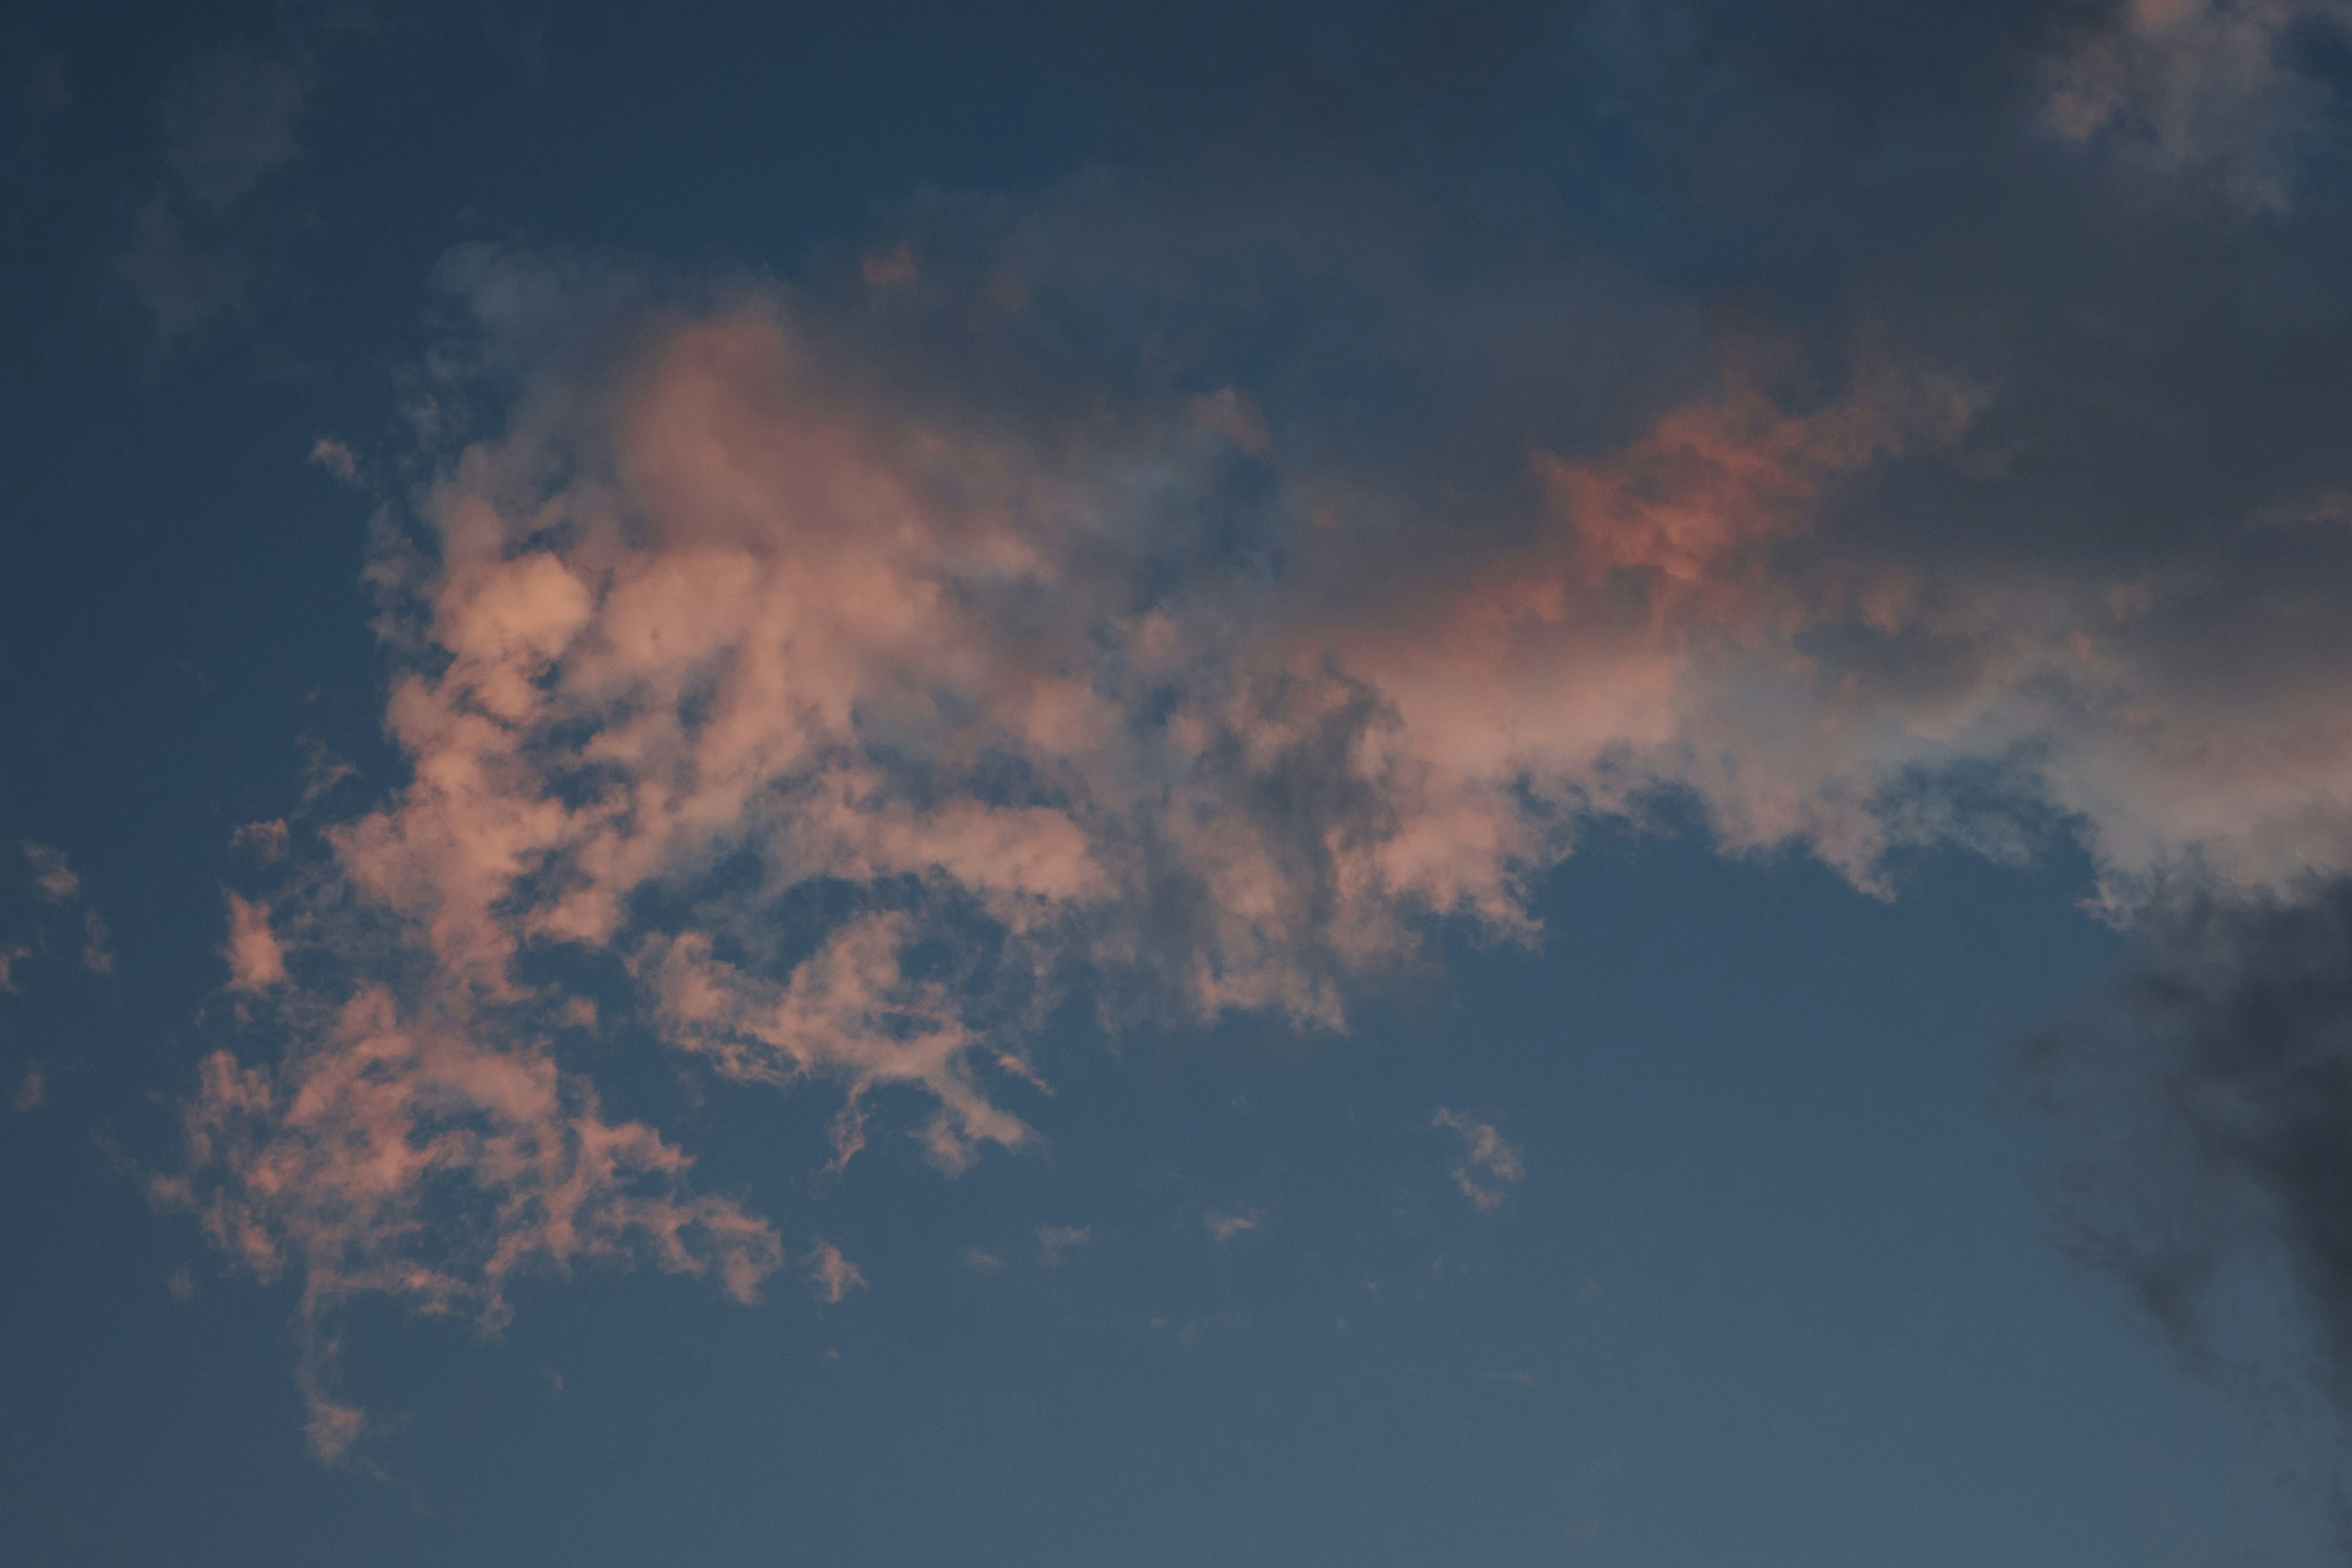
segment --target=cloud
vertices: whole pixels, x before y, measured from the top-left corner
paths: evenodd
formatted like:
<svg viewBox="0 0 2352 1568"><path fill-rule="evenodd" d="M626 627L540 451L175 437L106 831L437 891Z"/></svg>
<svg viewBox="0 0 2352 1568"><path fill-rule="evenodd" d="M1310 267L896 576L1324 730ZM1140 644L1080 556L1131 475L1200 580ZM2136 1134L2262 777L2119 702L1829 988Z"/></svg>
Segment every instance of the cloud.
<svg viewBox="0 0 2352 1568"><path fill-rule="evenodd" d="M1039 1226L1035 1232L1041 1259L1048 1268L1058 1268L1070 1252L1093 1241L1091 1226Z"/></svg>
<svg viewBox="0 0 2352 1568"><path fill-rule="evenodd" d="M80 895L80 878L70 868L65 856L61 851L26 839L21 847L31 868L34 887L42 898L53 903L70 902Z"/></svg>
<svg viewBox="0 0 2352 1568"><path fill-rule="evenodd" d="M68 909L79 907L81 943L79 956L83 969L95 975L111 974L115 963L108 925L100 910L85 898L82 880L61 850L25 839L19 843L28 867L33 891L41 901ZM17 967L37 954L51 952L49 932L43 929L36 945L14 942L0 950L0 993L18 990Z"/></svg>
<svg viewBox="0 0 2352 1568"><path fill-rule="evenodd" d="M290 1272L298 1281L312 1448L325 1460L343 1457L366 1429L362 1410L333 1396L336 1313L353 1298L383 1294L427 1315L461 1314L493 1332L509 1319L508 1284L525 1268L567 1271L576 1262L645 1259L667 1271L713 1277L737 1300L750 1302L784 1259L775 1230L730 1201L685 1192L689 1159L644 1124L607 1121L593 1088L561 1072L542 1039L500 1032L489 1045L483 1011L446 996L428 1013L404 1013L386 987L366 985L326 1016L304 1016L301 994L286 996L293 1044L276 1065L248 1068L224 1052L204 1060L198 1091L182 1112L189 1165L152 1183L157 1202L194 1213L210 1239L264 1280Z"/></svg>
<svg viewBox="0 0 2352 1568"><path fill-rule="evenodd" d="M268 47L228 47L204 51L187 58L173 72L160 105L164 174L135 215L129 247L114 260L113 268L146 310L159 339L167 347L195 334L217 318L242 310L266 262L270 219L265 209L270 180L301 153L300 125L324 77L315 54L291 43Z"/></svg>
<svg viewBox="0 0 2352 1568"><path fill-rule="evenodd" d="M283 819L242 825L233 832L230 842L232 849L246 855L265 865L283 859L289 852L290 842L289 829Z"/></svg>
<svg viewBox="0 0 2352 1568"><path fill-rule="evenodd" d="M575 1186L589 1246L518 1231L509 1268L637 1256L753 1283L784 1261L762 1219L694 1194L687 1157L650 1128L604 1123L593 1081L559 1071L549 1042L586 1016L720 1083L827 1098L829 1170L903 1134L943 1173L1035 1149L1044 1019L1078 1000L1112 1029L1184 1030L1253 1013L1305 1031L1344 1030L1367 980L1412 969L1439 924L1531 942L1535 889L1597 823L1696 819L1730 854L1811 854L1873 894L1892 895L1911 851L1953 844L2013 860L2071 840L2093 866L2092 901L2128 924L2189 885L2242 900L2352 868L2340 583L2352 558L2322 499L2340 491L2344 335L2318 308L2249 325L2244 300L2274 293L2124 221L2113 191L2019 160L2021 45L1987 46L1958 11L1856 25L1855 58L1891 61L1885 125L1808 131L1807 51L1727 44L1710 83L1781 116L1702 144L1716 99L1651 117L1642 151L1699 228L1819 290L1763 283L1729 300L1641 276L1648 238L1592 239L1570 204L1447 183L1475 159L1433 143L1428 179L1322 145L1289 162L1221 153L1246 180L1095 172L1027 196L913 200L831 279L702 278L469 247L443 269L462 328L405 384L419 449L383 468L424 478L380 531L367 574L393 673L385 721L405 776L367 801L317 752L304 805L329 812L321 866L284 856L227 934L267 934L283 971L192 1111L187 1201L247 1262L322 1279L311 1323L371 1289L496 1318L503 1282L473 1233L431 1221L441 1186L499 1205ZM324 1152L373 1141L392 1184L313 1245L315 1194L353 1178ZM1465 1197L1492 1208L1520 1172L1494 1128L1450 1110ZM1625 100L1673 102L1679 58L1637 18L1591 36L1635 55ZM1958 167L2020 202L2027 262L1985 262L1986 209L1935 183ZM347 1079L405 1109L345 1142L304 1122ZM2063 111L2084 141L2137 136L2133 89ZM576 1180L513 1152L543 1138L629 1151ZM1926 182L1898 212L1853 197L1894 168ZM1043 1231L1048 1264L1088 1233Z"/></svg>
<svg viewBox="0 0 2352 1568"><path fill-rule="evenodd" d="M2052 68L2043 110L2050 127L2074 142L2107 141L2137 160L2170 170L2210 174L2232 203L2246 211L2282 211L2293 198L2298 153L2323 132L2331 89L2325 76L2301 66L2292 47L2301 34L2352 31L2352 5L2343 0L2127 0L2077 39Z"/></svg>
<svg viewBox="0 0 2352 1568"><path fill-rule="evenodd" d="M838 1304L850 1290L866 1289L866 1282L861 1271L831 1243L819 1240L803 1261L803 1271L814 1285L818 1299L829 1305Z"/></svg>
<svg viewBox="0 0 2352 1568"><path fill-rule="evenodd" d="M113 972L114 961L109 927L96 908L85 908L82 916L83 943L79 956L84 969L92 974L106 975Z"/></svg>
<svg viewBox="0 0 2352 1568"><path fill-rule="evenodd" d="M315 441L308 456L308 462L323 469L346 484L357 483L359 469L358 459L349 446L334 437L321 437Z"/></svg>
<svg viewBox="0 0 2352 1568"><path fill-rule="evenodd" d="M1203 1214L1204 1229L1212 1240L1222 1246L1237 1235L1256 1229L1260 1222L1255 1210L1230 1212L1209 1210Z"/></svg>
<svg viewBox="0 0 2352 1568"><path fill-rule="evenodd" d="M324 741L315 736L305 735L298 738L298 748L301 756L301 805L307 808L331 794L340 784L359 774L356 765L331 753Z"/></svg>
<svg viewBox="0 0 2352 1568"><path fill-rule="evenodd" d="M930 382L860 322L748 282L694 310L650 309L606 279L473 253L452 274L482 313L484 374L520 376L506 434L451 453L417 507L422 536L376 562L400 662L386 718L411 779L373 809L325 829L332 863L231 910L232 983L280 992L291 1044L272 1068L216 1058L190 1116L191 1176L170 1191L255 1268L300 1270L310 1313L373 1289L497 1321L512 1268L644 1254L749 1292L782 1258L763 1220L687 1190L688 1160L648 1128L604 1121L591 1084L558 1073L544 1040L576 1007L551 954L610 954L655 1039L725 1080L837 1095L829 1164L855 1160L883 1107L928 1106L908 1131L943 1173L1037 1142L1017 1109L1038 1020L1081 989L1111 1021L1198 1023L1247 1011L1338 1030L1357 979L1412 961L1433 918L1529 939L1529 889L1591 820L1679 791L1735 853L1804 847L1875 891L1896 848L1955 838L2011 853L1996 794L2074 820L2119 902L2183 857L2248 885L2345 848L2331 783L2352 737L2303 721L2332 689L2249 665L2263 700L2169 680L2160 627L2204 590L2029 573L1930 575L1847 521L1898 470L1956 467L1997 389L1864 341L1825 392L1730 342L1705 384L1610 441L1531 441L1486 492L1492 520L1422 510L1413 492L1286 451L1276 406L1238 426L1239 396L1138 390L1116 418L1025 408L1016 423L952 374ZM1518 1154L1489 1127L1441 1111L1469 1146L1456 1181L1486 1209L1519 1176ZM444 1187L511 1214L562 1201L567 1225L490 1221L487 1250L423 1219ZM286 985L295 952L316 956L320 991ZM2219 724L2250 738L2225 750L2191 742ZM1042 1230L1049 1264L1087 1234ZM343 776L312 754L307 797Z"/></svg>
<svg viewBox="0 0 2352 1568"><path fill-rule="evenodd" d="M913 287L920 281L919 267L909 246L901 244L887 250L868 250L860 257L859 276L867 289L877 294Z"/></svg>
<svg viewBox="0 0 2352 1568"><path fill-rule="evenodd" d="M233 988L255 993L285 983L288 977L282 949L270 928L268 905L247 900L233 892L227 894L231 931L226 952Z"/></svg>
<svg viewBox="0 0 2352 1568"><path fill-rule="evenodd" d="M2291 892L2242 900L2193 900L2153 934L2135 968L2062 1026L2039 1035L2021 1054L2021 1079L2074 1134L2048 1194L2072 1251L2118 1278L2196 1364L2224 1372L2236 1358L2267 1356L2243 1344L2242 1292L2231 1286L2276 1264L2316 1325L2331 1394L2352 1411L2352 1250L2341 1218L2352 1200L2352 879L2339 878Z"/></svg>
<svg viewBox="0 0 2352 1568"><path fill-rule="evenodd" d="M45 1072L37 1064L27 1068L11 1101L13 1109L20 1113L28 1113L39 1108L46 1102L47 1095L47 1079Z"/></svg>
<svg viewBox="0 0 2352 1568"><path fill-rule="evenodd" d="M1501 1205L1508 1188L1524 1179L1525 1170L1519 1149L1501 1137L1496 1128L1451 1109L1441 1108L1433 1118L1432 1125L1450 1130L1461 1135L1465 1144L1464 1163L1452 1168L1453 1179L1465 1196L1481 1212L1490 1212Z"/></svg>

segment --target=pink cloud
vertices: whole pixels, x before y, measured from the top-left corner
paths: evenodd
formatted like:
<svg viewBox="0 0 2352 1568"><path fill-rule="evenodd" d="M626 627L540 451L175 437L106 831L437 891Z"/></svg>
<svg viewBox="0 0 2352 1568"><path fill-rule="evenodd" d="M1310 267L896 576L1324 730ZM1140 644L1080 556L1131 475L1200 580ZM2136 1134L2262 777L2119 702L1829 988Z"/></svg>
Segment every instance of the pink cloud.
<svg viewBox="0 0 2352 1568"><path fill-rule="evenodd" d="M34 886L41 897L51 902L65 902L79 898L80 891L80 878L70 868L63 852L26 839L21 846L32 870Z"/></svg>
<svg viewBox="0 0 2352 1568"><path fill-rule="evenodd" d="M226 894L230 919L230 934L226 954L229 964L232 988L256 993L285 983L288 975L282 949L270 926L268 905L247 900L233 892Z"/></svg>
<svg viewBox="0 0 2352 1568"><path fill-rule="evenodd" d="M509 1316L507 1284L526 1267L567 1271L575 1262L646 1259L669 1271L714 1276L730 1295L748 1302L783 1259L775 1231L730 1201L685 1192L688 1159L645 1125L605 1121L592 1088L561 1075L541 1045L483 1041L481 1018L404 1016L384 988L363 987L274 1068L243 1066L223 1052L204 1062L199 1092L183 1112L191 1168L154 1182L157 1200L194 1212L216 1245L267 1280L292 1268L299 1281L306 1334L331 1347L325 1325L341 1304L362 1294L387 1294L427 1313L462 1313L493 1331ZM311 1385L314 1448L331 1459L358 1434L358 1413L329 1397ZM467 1215L454 1232L427 1219L434 1209ZM320 1379L326 1352L307 1363L306 1379Z"/></svg>
<svg viewBox="0 0 2352 1568"><path fill-rule="evenodd" d="M818 1299L830 1306L838 1304L850 1290L867 1289L867 1283L859 1268L846 1258L834 1244L819 1239L803 1261L803 1271L814 1285Z"/></svg>

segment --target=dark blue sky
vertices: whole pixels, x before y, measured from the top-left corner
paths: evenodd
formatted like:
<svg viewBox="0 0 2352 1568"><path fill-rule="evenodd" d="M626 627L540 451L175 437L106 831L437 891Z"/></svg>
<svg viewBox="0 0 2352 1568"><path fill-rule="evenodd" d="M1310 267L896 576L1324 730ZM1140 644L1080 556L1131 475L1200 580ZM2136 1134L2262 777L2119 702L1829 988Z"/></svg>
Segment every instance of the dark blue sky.
<svg viewBox="0 0 2352 1568"><path fill-rule="evenodd" d="M2352 706L2345 701L2349 16L2336 0L1863 8L1821 4L1431 7L21 6L0 30L0 1557L11 1563L2121 1564L2317 1562L2342 1549L2340 1395L2352 1358Z"/></svg>

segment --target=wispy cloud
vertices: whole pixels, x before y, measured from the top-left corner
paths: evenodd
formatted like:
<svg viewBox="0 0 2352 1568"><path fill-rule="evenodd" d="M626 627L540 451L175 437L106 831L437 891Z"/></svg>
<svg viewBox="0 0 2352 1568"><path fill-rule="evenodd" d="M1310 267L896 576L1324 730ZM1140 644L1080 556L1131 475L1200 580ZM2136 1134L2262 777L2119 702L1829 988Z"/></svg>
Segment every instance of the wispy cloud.
<svg viewBox="0 0 2352 1568"><path fill-rule="evenodd" d="M867 1289L867 1283L861 1270L829 1242L818 1240L803 1260L802 1268L814 1287L818 1299L829 1305L838 1304L850 1290Z"/></svg>
<svg viewBox="0 0 2352 1568"><path fill-rule="evenodd" d="M71 869L64 854L58 850L26 839L21 847L31 869L33 887L42 898L53 903L69 902L79 897L81 885L79 876Z"/></svg>
<svg viewBox="0 0 2352 1568"><path fill-rule="evenodd" d="M1431 1125L1453 1131L1462 1138L1465 1147L1463 1162L1451 1169L1454 1181L1465 1197L1481 1212L1490 1212L1501 1205L1509 1188L1524 1179L1525 1168L1519 1149L1504 1139L1494 1126L1451 1109L1441 1108L1434 1115Z"/></svg>
<svg viewBox="0 0 2352 1568"><path fill-rule="evenodd" d="M1041 1259L1047 1268L1058 1268L1074 1250L1089 1245L1094 1240L1091 1226L1045 1226L1036 1227L1035 1235Z"/></svg>
<svg viewBox="0 0 2352 1568"><path fill-rule="evenodd" d="M308 461L347 484L356 483L359 477L358 458L350 447L339 438L322 436L315 441L308 455Z"/></svg>
<svg viewBox="0 0 2352 1568"><path fill-rule="evenodd" d="M233 988L256 993L284 983L288 976L282 950L270 926L268 904L247 900L230 891L227 896L231 930L226 952Z"/></svg>
<svg viewBox="0 0 2352 1568"><path fill-rule="evenodd" d="M2126 0L2076 37L2052 67L2044 108L2049 125L2073 141L2105 141L2131 157L2165 170L2210 174L2231 201L2245 211L2283 211L2293 200L2297 156L2325 127L2332 88L2325 73L2302 67L2292 46L2300 31L2352 35L2352 5L2344 0Z"/></svg>
<svg viewBox="0 0 2352 1568"><path fill-rule="evenodd" d="M198 332L217 317L242 310L260 263L257 237L263 220L254 208L266 182L300 153L299 126L323 78L313 52L290 44L273 47L214 49L194 56L174 70L160 107L165 175L137 213L129 247L114 263L167 346Z"/></svg>
<svg viewBox="0 0 2352 1568"><path fill-rule="evenodd" d="M28 839L19 843L28 869L31 888L38 900L65 912L79 910L79 956L82 968L91 974L104 976L113 973L114 959L110 931L102 913L86 896L83 881L62 851ZM33 943L13 942L0 949L0 993L18 990L17 970L37 954L54 951L51 933L44 924Z"/></svg>
<svg viewBox="0 0 2352 1568"><path fill-rule="evenodd" d="M156 1200L194 1213L220 1248L266 1280L291 1269L299 1282L305 1353L301 1370L313 1447L324 1459L341 1458L366 1430L364 1412L333 1395L335 1312L355 1296L386 1294L428 1314L464 1313L490 1331L509 1319L508 1284L520 1269L643 1258L669 1271L716 1276L730 1296L748 1302L784 1259L775 1230L727 1200L684 1192L688 1159L645 1125L605 1120L593 1088L561 1074L543 1043L485 1039L492 1015L444 997L426 1014L404 1013L387 988L370 984L322 1016L299 994L278 989L297 1046L274 1067L245 1067L223 1052L205 1059L198 1092L183 1112L189 1169L153 1180ZM428 1222L429 1212L467 1215L457 1226Z"/></svg>

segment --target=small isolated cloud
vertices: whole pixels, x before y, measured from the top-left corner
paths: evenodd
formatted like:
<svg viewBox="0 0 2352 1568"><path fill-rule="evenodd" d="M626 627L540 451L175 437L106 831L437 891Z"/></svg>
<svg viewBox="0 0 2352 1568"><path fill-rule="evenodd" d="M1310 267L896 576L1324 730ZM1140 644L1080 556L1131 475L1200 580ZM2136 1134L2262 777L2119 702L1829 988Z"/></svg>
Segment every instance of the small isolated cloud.
<svg viewBox="0 0 2352 1568"><path fill-rule="evenodd" d="M317 439L309 452L308 461L347 484L356 482L358 476L358 461L351 447L341 440L331 436L324 436Z"/></svg>
<svg viewBox="0 0 2352 1568"><path fill-rule="evenodd" d="M1223 437L1245 454L1263 457L1271 447L1270 435L1263 415L1254 402L1230 386L1192 399L1187 408L1188 419L1194 428Z"/></svg>
<svg viewBox="0 0 2352 1568"><path fill-rule="evenodd" d="M861 279L870 290L880 293L911 287L920 280L919 265L909 247L903 243L887 250L869 250L860 257L859 269Z"/></svg>
<svg viewBox="0 0 2352 1568"><path fill-rule="evenodd" d="M1229 1212L1208 1210L1203 1216L1204 1227L1211 1239L1222 1246L1237 1235L1256 1229L1260 1219L1255 1210Z"/></svg>
<svg viewBox="0 0 2352 1568"><path fill-rule="evenodd" d="M34 887L42 898L51 902L62 903L79 898L80 890L80 878L69 867L64 852L25 839L21 847L32 870Z"/></svg>
<svg viewBox="0 0 2352 1568"><path fill-rule="evenodd" d="M109 930L104 920L95 908L86 908L83 913L83 945L80 956L83 967L92 974L105 975L113 973L114 960Z"/></svg>
<svg viewBox="0 0 2352 1568"><path fill-rule="evenodd" d="M250 992L258 992L284 983L288 977L282 948L270 926L268 905L246 900L232 891L226 895L231 930L226 952L231 973L231 988Z"/></svg>
<svg viewBox="0 0 2352 1568"><path fill-rule="evenodd" d="M1196 1348L1204 1339L1229 1334L1241 1327L1244 1321L1238 1313L1225 1312L1208 1317L1190 1319L1179 1323L1164 1316L1154 1316L1149 1320L1149 1326L1155 1331L1170 1333L1180 1347L1187 1351Z"/></svg>
<svg viewBox="0 0 2352 1568"><path fill-rule="evenodd" d="M305 735L297 740L300 757L301 803L306 808L329 794L342 782L356 775L359 771L355 765L333 755L324 741L316 736Z"/></svg>
<svg viewBox="0 0 2352 1568"><path fill-rule="evenodd" d="M84 902L82 878L70 868L63 851L26 839L20 845L31 870L33 889L41 899L52 904L68 905L81 902L82 944L79 956L82 966L93 975L111 974L115 963L107 923L98 910ZM14 964L31 955L22 944L0 952L0 991L15 991Z"/></svg>
<svg viewBox="0 0 2352 1568"><path fill-rule="evenodd" d="M13 1108L19 1113L28 1113L39 1108L47 1101L47 1083L45 1072L41 1067L36 1065L28 1068L11 1101Z"/></svg>
<svg viewBox="0 0 2352 1568"><path fill-rule="evenodd" d="M1047 1268L1057 1268L1070 1251L1089 1244L1093 1240L1091 1228L1087 1226L1038 1226L1035 1232L1042 1259Z"/></svg>
<svg viewBox="0 0 2352 1568"><path fill-rule="evenodd" d="M184 1304L194 1297L196 1288L192 1272L184 1265L172 1271L165 1280L167 1292L174 1302Z"/></svg>
<svg viewBox="0 0 2352 1568"><path fill-rule="evenodd" d="M838 1304L850 1290L867 1289L867 1282L859 1268L829 1242L819 1239L803 1260L803 1272L813 1284L817 1299L829 1305Z"/></svg>
<svg viewBox="0 0 2352 1568"><path fill-rule="evenodd" d="M1451 1173L1458 1187L1478 1210L1488 1213L1499 1206L1508 1187L1524 1179L1524 1167L1518 1149L1502 1138L1495 1127L1452 1110L1442 1108L1433 1115L1432 1126L1446 1128L1461 1135L1466 1147L1464 1159Z"/></svg>
<svg viewBox="0 0 2352 1568"><path fill-rule="evenodd" d="M19 942L0 947L0 994L19 994L20 986L16 975L16 968L33 956L31 947Z"/></svg>
<svg viewBox="0 0 2352 1568"><path fill-rule="evenodd" d="M234 830L230 842L232 849L267 864L283 858L289 847L289 832L286 823L279 819L244 825Z"/></svg>
<svg viewBox="0 0 2352 1568"><path fill-rule="evenodd" d="M959 1256L963 1266L978 1273L991 1275L1001 1271L1005 1267L1005 1260L1002 1255L990 1251L976 1245L963 1247Z"/></svg>
<svg viewBox="0 0 2352 1568"><path fill-rule="evenodd" d="M2137 162L2172 172L2204 171L2241 211L2282 211L2289 205L2296 155L2326 128L2331 91L2325 76L2298 60L2291 41L2300 36L2342 35L2352 24L2352 4L2345 0L2130 0L2111 9L2107 24L2084 35L2052 66L2043 110L2049 127L2073 142L2105 141Z"/></svg>
<svg viewBox="0 0 2352 1568"><path fill-rule="evenodd" d="M232 47L198 56L176 72L164 106L167 163L186 195L203 206L218 210L249 193L267 174L291 160L299 153L298 125L319 79L316 65L305 51L272 55Z"/></svg>

